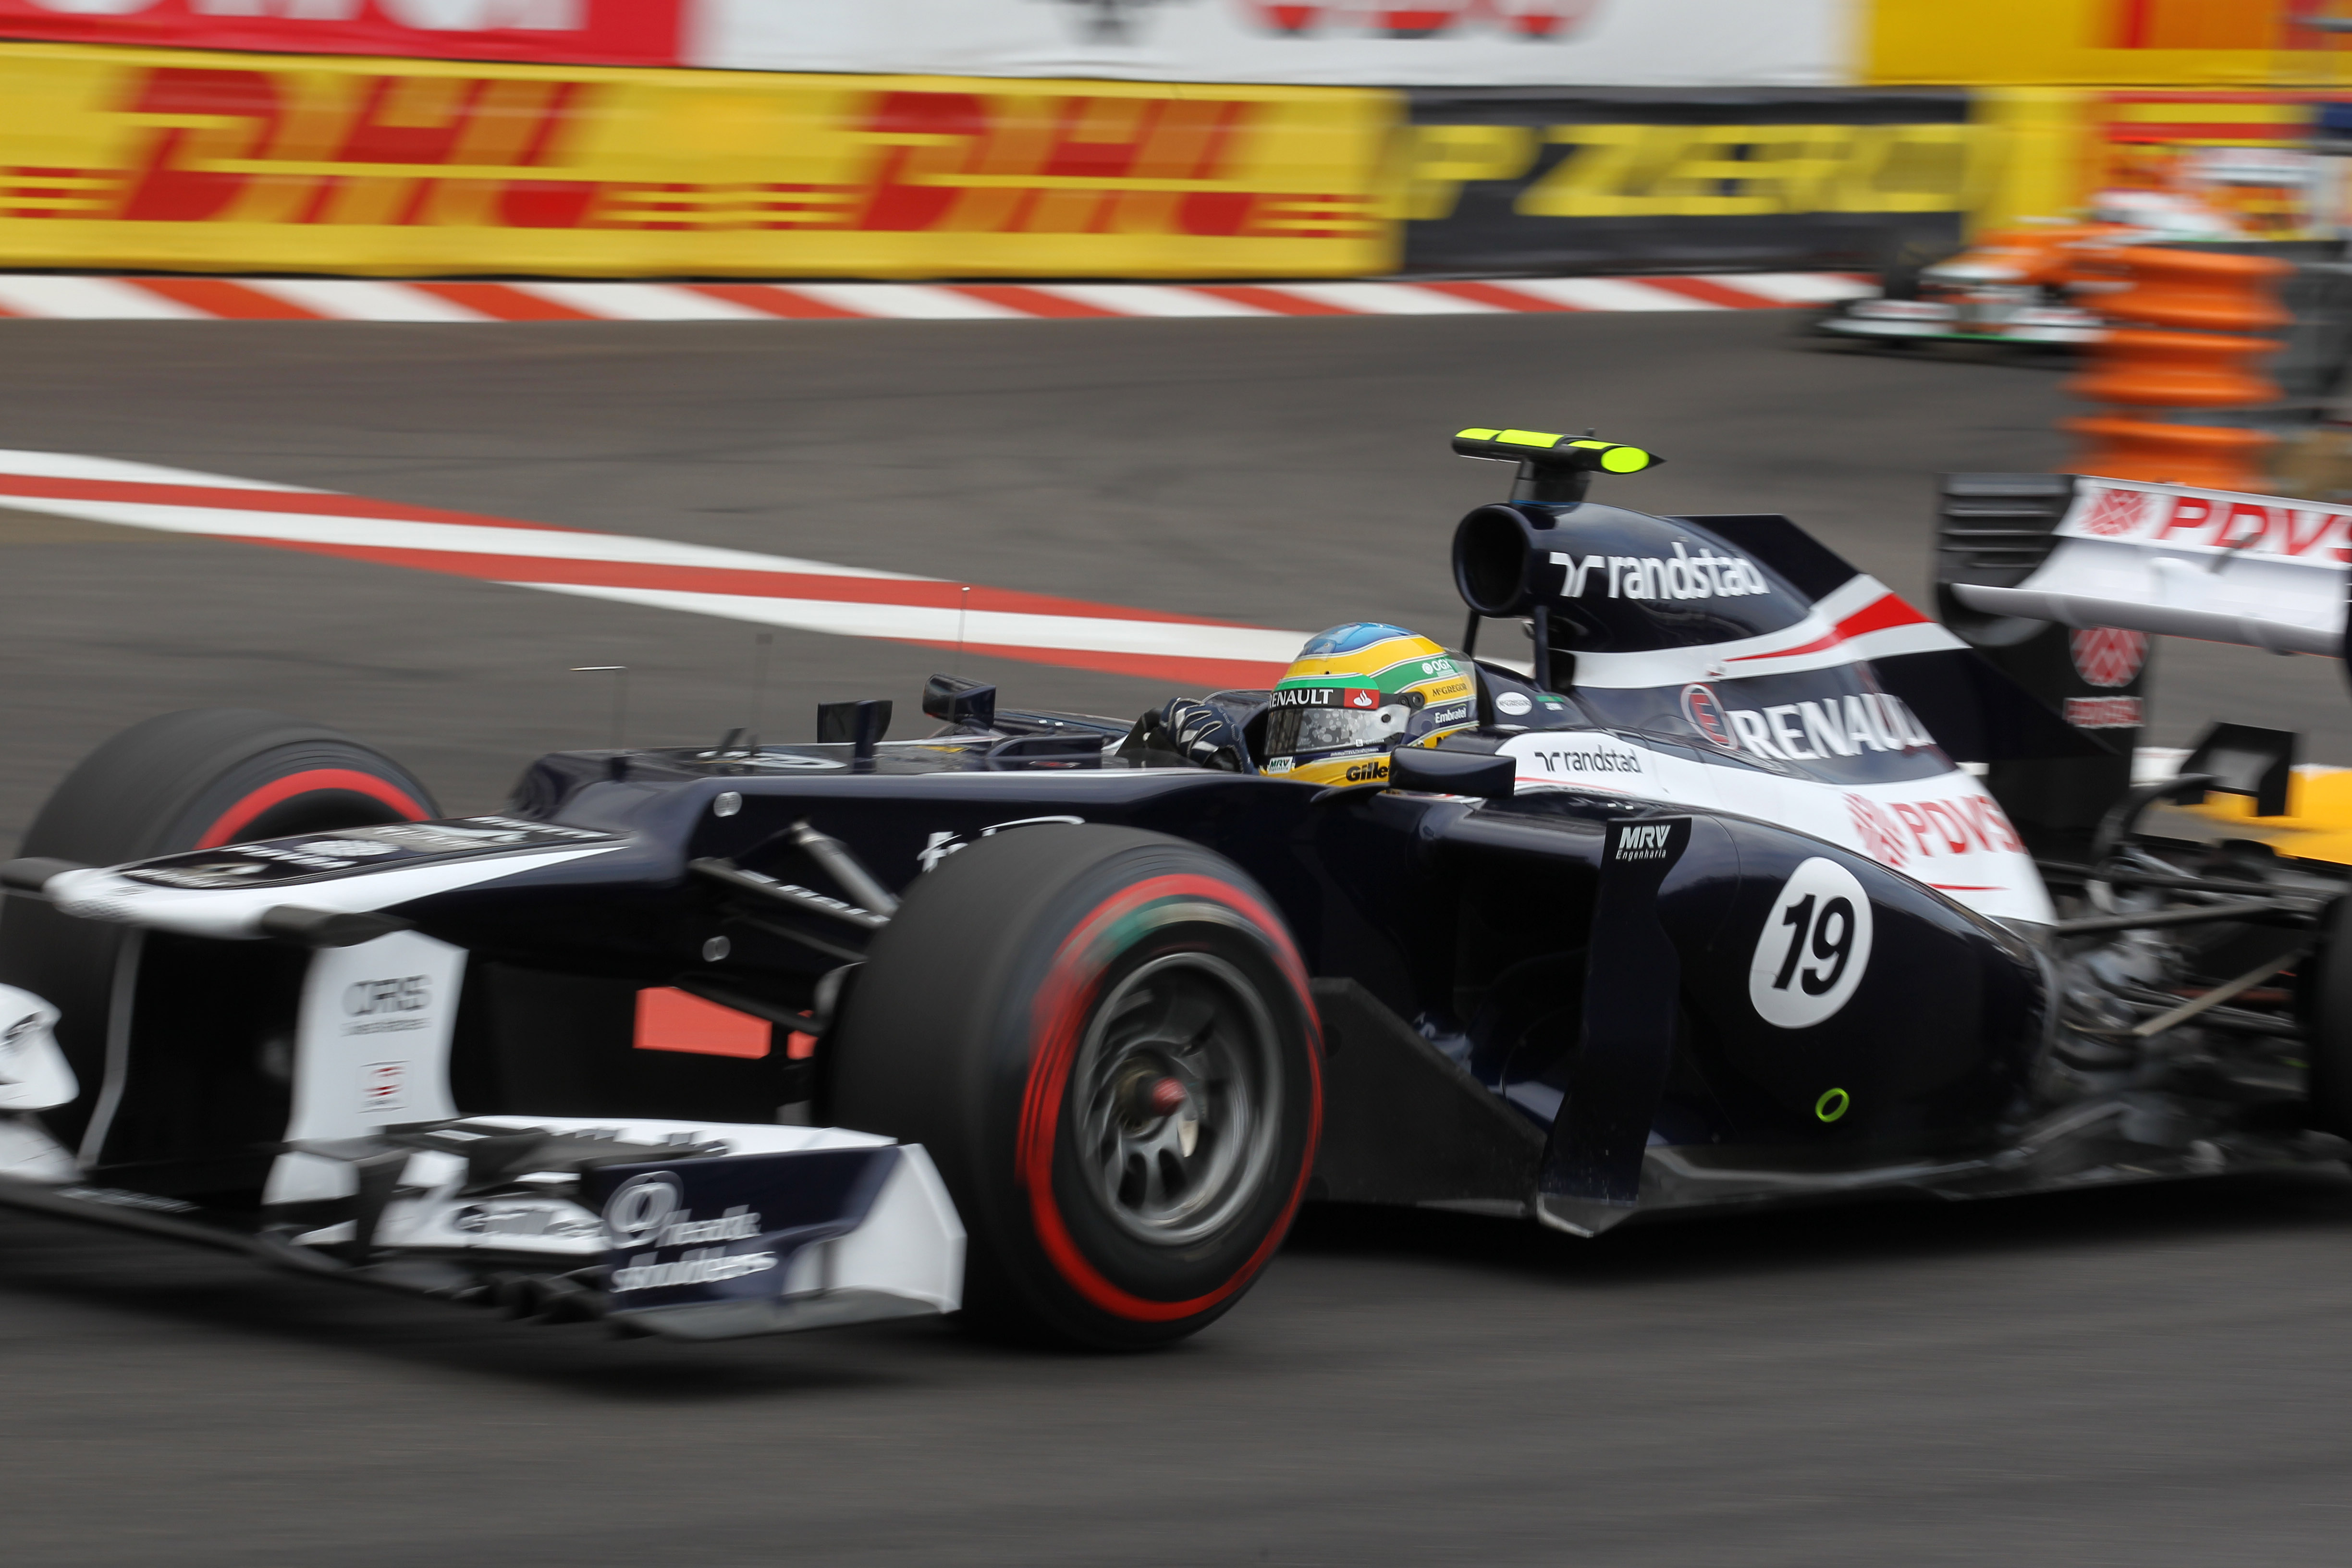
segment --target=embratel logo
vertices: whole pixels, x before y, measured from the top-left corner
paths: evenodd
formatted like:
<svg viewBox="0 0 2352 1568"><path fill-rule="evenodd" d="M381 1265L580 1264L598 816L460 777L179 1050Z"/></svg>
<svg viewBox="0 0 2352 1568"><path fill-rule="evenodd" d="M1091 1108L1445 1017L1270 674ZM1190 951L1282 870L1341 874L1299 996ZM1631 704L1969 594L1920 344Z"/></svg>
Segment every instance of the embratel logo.
<svg viewBox="0 0 2352 1568"><path fill-rule="evenodd" d="M1695 683L1685 687L1681 694L1681 707L1687 722L1706 740L1723 750L1736 751L1739 750L1739 741L1733 731L1726 710L1713 690L1704 684Z"/></svg>
<svg viewBox="0 0 2352 1568"><path fill-rule="evenodd" d="M2116 628L2089 628L2072 631L2069 641L2070 654L2076 671L2088 685L2112 689L2128 685L2138 675L2146 661L2148 643L2146 634Z"/></svg>

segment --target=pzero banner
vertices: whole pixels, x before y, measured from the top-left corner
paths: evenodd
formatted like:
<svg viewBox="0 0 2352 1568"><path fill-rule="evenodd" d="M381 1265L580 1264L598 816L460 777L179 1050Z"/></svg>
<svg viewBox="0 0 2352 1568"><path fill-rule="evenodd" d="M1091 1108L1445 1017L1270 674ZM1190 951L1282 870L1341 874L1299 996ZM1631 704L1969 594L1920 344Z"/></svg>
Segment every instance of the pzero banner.
<svg viewBox="0 0 2352 1568"><path fill-rule="evenodd" d="M1966 94L1956 91L1685 90L1677 91L1416 89L1398 162L1400 214L1407 220L1407 267L1423 271L1520 272L1710 268L1875 268L1901 252L1941 253L1956 247L1980 161Z"/></svg>
<svg viewBox="0 0 2352 1568"><path fill-rule="evenodd" d="M678 64L682 0L0 0L0 37L93 43L421 58L657 66Z"/></svg>
<svg viewBox="0 0 2352 1568"><path fill-rule="evenodd" d="M1853 79L1850 57L1856 24L1843 0L696 0L686 34L688 63L729 68L951 72L971 75L1351 85L1839 85Z"/></svg>
<svg viewBox="0 0 2352 1568"><path fill-rule="evenodd" d="M1381 213L1382 158L1399 116L1396 94L1367 89L667 71L0 45L0 266L478 275L905 277L1350 276L1395 268L1394 225Z"/></svg>

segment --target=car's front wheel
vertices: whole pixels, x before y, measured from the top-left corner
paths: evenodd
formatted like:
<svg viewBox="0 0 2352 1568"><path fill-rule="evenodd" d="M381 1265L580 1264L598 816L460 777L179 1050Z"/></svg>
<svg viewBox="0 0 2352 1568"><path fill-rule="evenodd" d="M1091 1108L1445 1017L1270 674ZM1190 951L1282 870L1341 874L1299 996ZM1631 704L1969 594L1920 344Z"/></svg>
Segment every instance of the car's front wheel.
<svg viewBox="0 0 2352 1568"><path fill-rule="evenodd" d="M1319 1037L1304 967L1277 912L1254 882L1224 858L1182 840L1119 827L1043 826L983 839L923 876L875 944L832 1045L835 1121L924 1144L940 1168L970 1230L965 1310L985 1325L1108 1348L1146 1347L1192 1334L1231 1308L1277 1248L1304 1191L1320 1122Z"/></svg>

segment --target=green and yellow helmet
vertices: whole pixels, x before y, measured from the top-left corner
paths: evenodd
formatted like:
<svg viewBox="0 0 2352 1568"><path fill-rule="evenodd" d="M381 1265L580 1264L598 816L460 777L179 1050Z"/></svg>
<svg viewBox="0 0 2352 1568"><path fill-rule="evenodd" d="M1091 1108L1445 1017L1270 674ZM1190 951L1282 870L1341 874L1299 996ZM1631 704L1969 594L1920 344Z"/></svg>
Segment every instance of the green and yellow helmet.
<svg viewBox="0 0 2352 1568"><path fill-rule="evenodd" d="M1387 753L1401 744L1429 744L1444 733L1475 723L1475 679L1466 664L1430 639L1390 624L1350 623L1311 637L1275 689L1265 732L1263 773L1324 784L1373 782L1388 776Z"/></svg>

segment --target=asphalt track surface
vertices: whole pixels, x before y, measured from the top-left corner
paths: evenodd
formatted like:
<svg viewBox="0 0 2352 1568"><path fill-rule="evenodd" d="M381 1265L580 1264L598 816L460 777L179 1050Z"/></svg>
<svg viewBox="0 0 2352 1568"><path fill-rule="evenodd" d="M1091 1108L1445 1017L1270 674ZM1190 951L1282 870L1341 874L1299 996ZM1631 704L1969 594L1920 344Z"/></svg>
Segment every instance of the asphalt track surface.
<svg viewBox="0 0 2352 1568"><path fill-rule="evenodd" d="M2352 1188L2324 1182L2221 1184L1949 1207L1877 1206L1633 1227L1587 1244L1490 1220L1351 1211L1314 1213L1243 1308L1194 1342L1141 1358L1045 1355L980 1345L935 1322L698 1347L610 1340L257 1272L241 1262L29 1218L0 1217L0 1554L24 1564L992 1563L2340 1564L2352 1519L2341 1458L2352 1435ZM1383 617L1454 633L1443 548L1458 512L1497 493L1499 470L1448 458L1444 435L1468 422L1600 428L1671 459L1609 495L1655 511L1785 510L1898 589L1921 586L1935 471L2051 466L2063 400L2046 371L1801 353L1758 316L501 327L8 322L0 377L0 446L132 458L504 516L760 550L1276 626ZM213 540L160 535L0 511L0 848L78 754L150 712L215 702L272 707L338 723L413 763L453 810L489 809L528 756L609 736L608 691L570 665L629 664L635 743L700 741L751 718L750 627ZM2303 728L2313 758L2352 762L2352 706L2327 664L2168 644L2154 738L2180 744L2211 715ZM909 714L931 650L777 631L762 731L803 738L817 700L887 695ZM1129 714L1167 693L1140 679L970 658L1014 701Z"/></svg>

